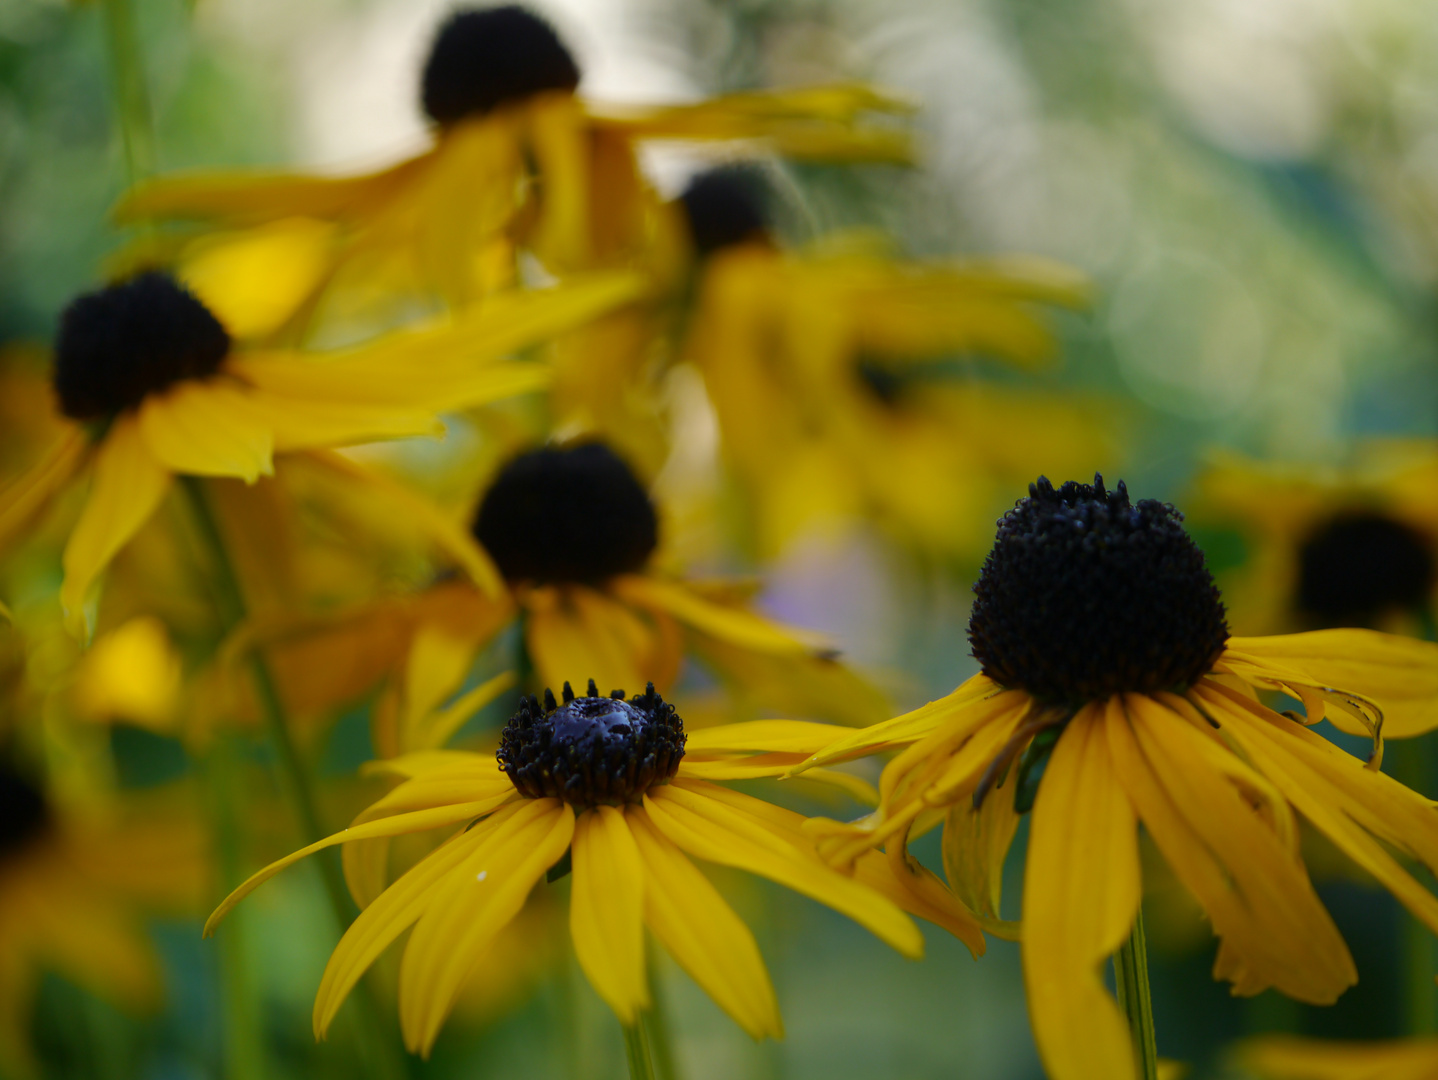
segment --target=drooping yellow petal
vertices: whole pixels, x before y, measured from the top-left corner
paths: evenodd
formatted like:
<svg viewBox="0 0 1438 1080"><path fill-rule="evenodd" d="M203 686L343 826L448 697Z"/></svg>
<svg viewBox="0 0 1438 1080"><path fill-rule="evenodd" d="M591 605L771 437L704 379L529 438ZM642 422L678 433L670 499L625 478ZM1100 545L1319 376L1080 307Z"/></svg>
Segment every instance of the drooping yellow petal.
<svg viewBox="0 0 1438 1080"><path fill-rule="evenodd" d="M86 459L89 441L84 431L77 426L67 431L29 471L0 492L0 549L2 549L28 525L74 477Z"/></svg>
<svg viewBox="0 0 1438 1080"><path fill-rule="evenodd" d="M977 809L972 798L961 799L947 810L942 842L944 868L950 886L959 898L974 914L984 928L999 937L1016 940L1018 936L1018 922L1004 920L1000 914L1004 864L1019 822L1019 816L1015 810L1013 784L1007 783L988 792Z"/></svg>
<svg viewBox="0 0 1438 1080"><path fill-rule="evenodd" d="M149 518L170 486L171 476L150 451L133 416L125 413L114 421L95 454L90 495L67 543L62 559L65 577L60 596L71 633L82 634L85 625L84 604L92 585L120 549Z"/></svg>
<svg viewBox="0 0 1438 1080"><path fill-rule="evenodd" d="M418 919L431 903L436 884L467 860L482 845L491 842L496 830L504 828L521 808L517 802L503 808L470 829L456 835L421 860L365 906L345 932L328 961L314 1004L313 1023L316 1039L324 1039L334 1016L354 985L385 948Z"/></svg>
<svg viewBox="0 0 1438 1080"><path fill-rule="evenodd" d="M204 935L209 937L232 908L262 884L290 865L316 852L335 845L378 837L391 836L434 829L472 819L494 808L490 799L446 805L383 817L373 821L347 828L302 848L258 871L233 891L211 914L205 925Z"/></svg>
<svg viewBox="0 0 1438 1080"><path fill-rule="evenodd" d="M643 928L644 877L640 855L623 810L603 805L577 815L572 846L573 881L570 904L570 926L576 957L597 994L612 1008L622 1024L632 1026L650 1002L644 955Z"/></svg>
<svg viewBox="0 0 1438 1080"><path fill-rule="evenodd" d="M752 933L726 903L711 883L653 823L642 808L630 808L627 815L644 869L644 920L678 964L753 1038L784 1036L773 987Z"/></svg>
<svg viewBox="0 0 1438 1080"><path fill-rule="evenodd" d="M1209 766L1201 749L1203 736L1163 706L1138 694L1111 699L1105 714L1106 739L1120 783L1175 874L1201 904L1224 943L1214 975L1232 981L1235 993L1252 995L1270 987L1303 1001L1327 1005L1358 978L1349 951L1314 891L1299 855L1257 817L1242 793L1223 774Z"/></svg>
<svg viewBox="0 0 1438 1080"><path fill-rule="evenodd" d="M903 910L943 928L963 942L976 960L986 952L986 942L980 924L973 914L935 875L907 853L902 844L895 844L886 852L870 850L854 862L854 878L893 900Z"/></svg>
<svg viewBox="0 0 1438 1080"><path fill-rule="evenodd" d="M407 1048L426 1057L471 969L475 955L496 937L519 912L532 886L563 854L573 838L575 820L572 808L556 799L523 800L512 818L435 887L428 909L415 926L401 962L399 994L400 1021Z"/></svg>
<svg viewBox="0 0 1438 1080"><path fill-rule="evenodd" d="M610 592L636 606L666 612L694 630L725 642L760 652L786 656L801 656L832 649L832 644L819 635L784 626L742 608L723 606L687 589L681 584L645 575L620 575L607 584Z"/></svg>
<svg viewBox="0 0 1438 1080"><path fill-rule="evenodd" d="M621 688L630 694L650 680L663 684L665 679L656 679L651 659L657 644L655 632L626 607L585 586L573 586L533 594L525 629L527 644L541 682L552 689L567 681L581 687L592 677L602 693Z"/></svg>
<svg viewBox="0 0 1438 1080"><path fill-rule="evenodd" d="M209 476L235 477L252 484L260 476L273 474L274 435L267 417L257 409L245 388L221 376L205 380L185 380L164 392L148 396L138 410L139 428L149 450L160 463L175 473Z"/></svg>
<svg viewBox="0 0 1438 1080"><path fill-rule="evenodd" d="M416 732L416 744L420 746L441 746L457 733L477 712L517 685L517 675L507 671L490 679L466 692L442 709L437 710L425 719Z"/></svg>
<svg viewBox="0 0 1438 1080"><path fill-rule="evenodd" d="M699 781L677 781L646 794L644 805L655 825L680 848L701 859L744 869L775 881L846 914L905 955L916 958L923 954L923 938L910 919L894 903L822 863L815 854L773 832L752 816L740 812L711 794L712 786ZM736 792L728 792L731 801Z"/></svg>
<svg viewBox="0 0 1438 1080"><path fill-rule="evenodd" d="M1139 907L1141 888L1135 812L1121 786L1105 740L1101 707L1090 705L1073 718L1057 742L1041 782L1032 815L1024 890L1022 957L1031 1024L1044 1069L1053 1080L1132 1080L1137 1076L1132 1038L1123 1016L1101 980L1101 966L1128 936Z"/></svg>
<svg viewBox="0 0 1438 1080"><path fill-rule="evenodd" d="M1230 639L1221 662L1236 673L1263 687L1285 682L1294 673L1309 684L1354 693L1377 703L1383 714L1383 736L1389 738L1411 737L1438 728L1438 643L1362 629L1329 629L1296 634ZM1341 710L1329 708L1326 716L1339 728L1353 734L1367 734L1362 725Z"/></svg>
<svg viewBox="0 0 1438 1080"><path fill-rule="evenodd" d="M760 720L705 728L687 733L686 760L761 753L787 753L813 755L841 738L847 739L855 734L854 730L843 726L802 721L780 720Z"/></svg>
<svg viewBox="0 0 1438 1080"><path fill-rule="evenodd" d="M1244 1041L1237 1046L1233 1055L1236 1062L1262 1080L1429 1080L1438 1075L1438 1039L1430 1036L1393 1040L1350 1042L1285 1035L1266 1035Z"/></svg>

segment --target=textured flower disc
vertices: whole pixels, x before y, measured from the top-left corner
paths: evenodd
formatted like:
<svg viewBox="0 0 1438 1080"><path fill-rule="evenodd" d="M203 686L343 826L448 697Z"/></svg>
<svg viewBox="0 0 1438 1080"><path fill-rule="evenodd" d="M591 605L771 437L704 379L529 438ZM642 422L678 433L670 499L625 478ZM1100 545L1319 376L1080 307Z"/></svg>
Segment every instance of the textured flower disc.
<svg viewBox="0 0 1438 1080"><path fill-rule="evenodd" d="M77 298L62 312L55 350L54 384L64 415L83 421L102 419L139 404L145 397L182 380L205 378L217 372L230 349L230 338L222 325L198 299L167 275L153 271Z"/></svg>
<svg viewBox="0 0 1438 1080"><path fill-rule="evenodd" d="M698 174L681 194L680 199L697 253L703 257L723 248L767 237L770 226L761 178L751 169L721 168Z"/></svg>
<svg viewBox="0 0 1438 1080"><path fill-rule="evenodd" d="M577 64L551 25L520 6L510 5L457 12L443 24L431 49L422 77L422 104L425 112L441 125L485 113L502 104L551 90L575 91L581 77Z"/></svg>
<svg viewBox="0 0 1438 1080"><path fill-rule="evenodd" d="M0 764L0 858L19 849L44 830L49 819L43 794L23 777L6 766Z"/></svg>
<svg viewBox="0 0 1438 1080"><path fill-rule="evenodd" d="M1435 583L1434 542L1408 525L1376 513L1350 513L1325 522L1306 539L1299 552L1298 610L1333 625L1367 623L1388 610L1415 610L1425 605Z"/></svg>
<svg viewBox="0 0 1438 1080"><path fill-rule="evenodd" d="M557 797L579 808L638 802L648 789L673 777L684 755L686 737L682 721L649 683L644 694L626 701L622 689L600 698L594 680L589 680L587 696L576 698L568 682L563 685L562 704L557 704L551 691L546 690L543 705L533 696L521 702L520 709L504 728L496 758L519 792L528 798Z"/></svg>
<svg viewBox="0 0 1438 1080"><path fill-rule="evenodd" d="M547 447L521 455L503 468L482 501L474 523L474 533L508 581L598 583L614 575L641 570L658 544L657 514L643 486L625 463L604 444L584 443L568 447Z"/></svg>
<svg viewBox="0 0 1438 1080"><path fill-rule="evenodd" d="M1121 692L1151 692L1185 687L1207 672L1223 650L1228 634L1223 605L1201 552L1180 524L1182 517L1172 506L1147 499L1131 505L1124 483L1110 493L1097 475L1093 486L1070 482L1057 489L1042 477L1000 522L996 540L976 585L968 636L986 675L1005 687L1024 689L1041 701L1073 706Z"/></svg>

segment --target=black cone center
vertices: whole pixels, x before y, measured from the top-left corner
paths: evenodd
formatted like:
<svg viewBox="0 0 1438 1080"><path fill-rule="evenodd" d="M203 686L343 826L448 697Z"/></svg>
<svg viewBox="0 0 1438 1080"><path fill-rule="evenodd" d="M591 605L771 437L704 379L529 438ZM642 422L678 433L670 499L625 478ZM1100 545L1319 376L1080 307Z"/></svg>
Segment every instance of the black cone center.
<svg viewBox="0 0 1438 1080"><path fill-rule="evenodd" d="M425 113L441 125L484 113L504 103L522 99L549 90L575 91L580 79L580 70L552 25L516 4L454 13L439 29L422 75L422 103Z"/></svg>
<svg viewBox="0 0 1438 1080"><path fill-rule="evenodd" d="M697 254L703 257L723 248L767 237L770 228L763 185L759 177L749 169L721 168L698 174L679 197Z"/></svg>
<svg viewBox="0 0 1438 1080"><path fill-rule="evenodd" d="M504 467L480 504L473 531L508 581L563 582L596 584L614 575L641 570L658 543L657 514L643 486L622 459L601 443L587 443L566 447L548 447L521 455Z"/></svg>
<svg viewBox="0 0 1438 1080"><path fill-rule="evenodd" d="M1367 625L1387 611L1420 609L1427 602L1435 583L1435 545L1431 539L1404 523L1377 513L1350 513L1329 520L1306 539L1299 550L1298 610L1330 625Z"/></svg>
<svg viewBox="0 0 1438 1080"><path fill-rule="evenodd" d="M54 385L64 414L81 421L102 419L138 405L147 396L184 379L202 378L215 374L228 353L231 341L224 328L203 304L168 275L154 271L77 298L62 312L55 350Z"/></svg>
<svg viewBox="0 0 1438 1080"><path fill-rule="evenodd" d="M20 849L44 830L48 820L47 807L41 791L8 767L0 766L0 857Z"/></svg>
<svg viewBox="0 0 1438 1080"><path fill-rule="evenodd" d="M1043 702L1075 706L1121 692L1153 692L1187 686L1208 671L1223 649L1228 636L1223 605L1201 552L1180 524L1182 517L1172 506L1148 499L1132 505L1123 482L1111 493L1097 476L1093 485L1070 482L1057 489L1042 477L1000 522L997 537L977 583L969 630L973 651L986 674L1005 687L1025 689Z"/></svg>
<svg viewBox="0 0 1438 1080"><path fill-rule="evenodd" d="M518 712L504 728L496 758L519 792L527 797L556 797L580 808L638 802L646 790L673 777L682 759L686 740L682 721L649 683L646 693L625 701L622 689L601 698L591 678L587 696L576 698L568 683L564 683L562 705L546 690L543 705L534 696L522 701Z"/></svg>

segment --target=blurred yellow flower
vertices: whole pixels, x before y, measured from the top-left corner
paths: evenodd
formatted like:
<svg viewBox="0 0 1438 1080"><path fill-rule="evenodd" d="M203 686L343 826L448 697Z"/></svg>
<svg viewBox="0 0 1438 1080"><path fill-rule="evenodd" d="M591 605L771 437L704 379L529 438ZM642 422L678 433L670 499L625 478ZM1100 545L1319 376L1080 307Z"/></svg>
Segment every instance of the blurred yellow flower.
<svg viewBox="0 0 1438 1080"><path fill-rule="evenodd" d="M801 816L720 786L712 781L778 775L843 730L798 722L766 722L715 728L688 735L674 709L652 690L626 701L621 690L600 698L592 680L588 696L576 698L565 684L563 701L528 699L503 732L496 766L490 758L454 751L421 752L379 764L379 770L405 780L345 830L280 860L251 877L214 912L205 929L210 933L231 908L263 882L299 859L326 847L345 843L347 875L365 909L339 942L322 979L314 1010L315 1033L322 1038L346 996L373 961L411 926L399 974L399 1013L407 1047L427 1056L461 989L471 977L504 979L491 961L495 946L540 878L571 854L570 928L577 957L592 986L626 1026L651 1005L644 957L646 924L674 958L735 1021L755 1038L783 1034L777 1002L753 936L688 856L765 876L848 915L910 958L922 954L923 939L902 908L947 925L981 952L983 935L933 876L919 869L891 878L881 857L865 858L858 881L825 865L801 831ZM387 888L370 884L392 836L456 826L461 829Z"/></svg>
<svg viewBox="0 0 1438 1080"><path fill-rule="evenodd" d="M695 307L682 355L700 370L720 429L722 455L741 485L753 512L758 552L771 557L803 531L868 521L927 554L978 558L988 543L988 524L1006 505L1005 493L1021 478L1112 457L1118 445L1112 409L1100 420L1072 394L1062 399L979 381L953 365L956 356L996 356L1024 369L1038 369L1052 361L1056 345L1039 309L1046 306L1082 307L1090 294L1085 278L1065 266L1038 259L1011 258L925 263L902 261L872 244L834 244L802 254L780 252L769 237L760 205L744 210L744 193L723 190L745 179L720 172L697 179L683 199L701 262Z"/></svg>
<svg viewBox="0 0 1438 1080"><path fill-rule="evenodd" d="M867 114L906 111L908 106L864 86L836 86L736 94L686 106L608 108L587 105L574 95L581 74L564 44L549 24L519 6L458 10L439 29L423 72L421 103L436 127L433 145L421 154L369 175L336 178L296 175L201 174L148 181L126 196L115 211L120 222L189 219L214 230L199 247L181 243L175 257L184 279L202 290L206 282L242 278L251 285L242 321L255 332L271 332L292 315L308 321L321 294L355 291L347 310L373 316L375 298L400 292L463 306L513 277L513 245L534 253L551 274L622 262L650 264L659 202L637 167L635 145L639 140L750 141L764 149L799 158L908 162L912 151L905 131L860 123ZM279 274L255 279L244 267L279 262Z"/></svg>
<svg viewBox="0 0 1438 1080"><path fill-rule="evenodd" d="M1261 1080L1434 1080L1438 1075L1438 1038L1428 1037L1368 1042L1324 1040L1285 1035L1266 1035L1239 1043L1233 1055L1235 1062Z"/></svg>
<svg viewBox="0 0 1438 1080"><path fill-rule="evenodd" d="M92 791L87 806L52 805L44 793L10 765L0 765L0 976L0 1073L17 1078L39 1075L30 1042L32 1008L42 972L54 970L127 1012L148 1012L158 1007L164 991L159 961L142 923L144 913L194 914L208 889L210 871L201 828L173 791L97 802Z"/></svg>
<svg viewBox="0 0 1438 1080"><path fill-rule="evenodd" d="M1252 461L1230 453L1218 457L1198 476L1194 519L1205 524L1237 528L1247 548L1244 563L1224 577L1234 625L1256 633L1306 627L1355 625L1415 634L1430 633L1438 613L1438 505L1431 495L1438 485L1438 443L1433 440L1395 440L1361 443L1355 463L1348 468Z"/></svg>
<svg viewBox="0 0 1438 1080"><path fill-rule="evenodd" d="M1309 881L1299 848L1295 810L1437 933L1438 901L1390 854L1389 847L1438 869L1438 824L1432 802L1380 773L1383 734L1410 736L1438 726L1438 645L1361 630L1333 630L1266 638L1229 637L1219 593L1174 508L1148 499L1132 505L1123 485L1109 493L1097 477L1094 485L1037 483L1004 520L978 583L968 634L983 670L945 698L837 742L810 760L819 764L889 748L905 747L882 773L880 811L859 823L815 822L810 826L826 856L840 865L879 843L896 850L944 816L946 869L955 892L998 934L1014 931L998 914L1000 875L1020 815L1032 807L1022 914L1022 953L1031 1020L1041 1056L1053 1080L1136 1077L1131 1033L1101 979L1100 965L1127 939L1140 905L1138 826L1141 822L1181 883L1200 903L1221 940L1213 973L1247 996L1271 987L1305 1002L1328 1004L1358 978L1347 948ZM1306 728L1325 717L1344 731L1371 735L1375 752L1366 764ZM1260 704L1256 693L1273 689L1303 701L1307 717L1281 715Z"/></svg>
<svg viewBox="0 0 1438 1080"><path fill-rule="evenodd" d="M86 598L107 564L156 510L176 474L238 478L250 482L273 471L273 455L384 438L443 432L436 412L542 388L548 376L542 364L496 361L506 353L545 340L632 297L634 281L618 275L505 297L476 314L438 327L390 336L368 346L329 356L233 350L226 330L200 302L164 274L151 273L79 298L65 311L57 344L54 380L60 412L70 420L65 433L35 467L0 493L0 546L13 540L84 469L91 473L89 496L64 548L61 599L72 630L84 630Z"/></svg>
<svg viewBox="0 0 1438 1080"><path fill-rule="evenodd" d="M181 663L163 623L154 617L138 616L98 638L79 663L71 693L74 710L83 718L100 721L122 720L161 732L173 729L182 681Z"/></svg>

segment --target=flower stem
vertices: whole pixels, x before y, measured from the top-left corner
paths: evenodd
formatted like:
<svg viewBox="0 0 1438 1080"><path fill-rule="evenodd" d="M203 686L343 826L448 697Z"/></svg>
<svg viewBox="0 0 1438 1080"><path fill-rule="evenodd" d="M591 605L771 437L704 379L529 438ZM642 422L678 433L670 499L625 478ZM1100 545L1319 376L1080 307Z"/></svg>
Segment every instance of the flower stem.
<svg viewBox="0 0 1438 1080"><path fill-rule="evenodd" d="M1130 936L1113 957L1117 998L1128 1020L1133 1036L1141 1080L1157 1080L1157 1059L1146 951L1146 942L1141 909L1136 916Z"/></svg>
<svg viewBox="0 0 1438 1080"><path fill-rule="evenodd" d="M283 784L300 823L303 840L307 845L326 836L306 766L291 736L285 708L270 666L261 653L252 649L247 658L267 734L279 758ZM180 476L180 485L188 497L194 521L213 560L215 599L225 633L233 631L246 617L246 607L238 576L223 534L200 477ZM409 1073L404 1060L380 1034L384 1029L373 999L363 983L356 985L351 997L360 1013L354 1028L361 1055L370 1065L375 1075L388 1080L404 1077ZM353 919L355 909L336 861L326 851L317 859L326 893L338 927L342 931Z"/></svg>
<svg viewBox="0 0 1438 1080"><path fill-rule="evenodd" d="M623 1027L630 1080L655 1080L651 1053L642 1015L633 1025L627 1025Z"/></svg>
<svg viewBox="0 0 1438 1080"><path fill-rule="evenodd" d="M150 104L134 16L133 0L103 0L107 42L109 47L118 119L124 151L127 181L131 185L153 172L155 167L155 142Z"/></svg>
<svg viewBox="0 0 1438 1080"><path fill-rule="evenodd" d="M649 978L653 1002L652 1009L642 1020L651 1045L652 1060L658 1080L680 1080L680 1072L675 1058L673 1042L665 997L652 962L649 966Z"/></svg>

